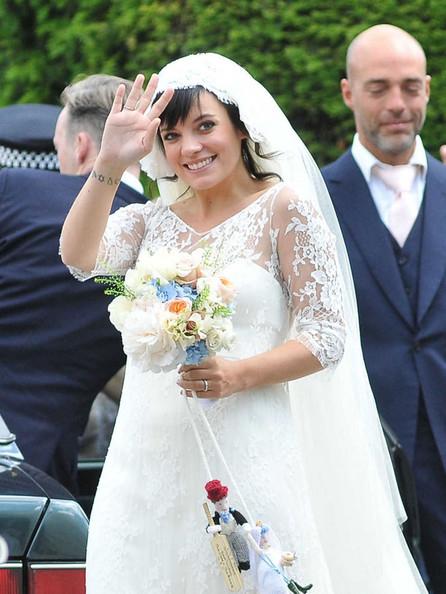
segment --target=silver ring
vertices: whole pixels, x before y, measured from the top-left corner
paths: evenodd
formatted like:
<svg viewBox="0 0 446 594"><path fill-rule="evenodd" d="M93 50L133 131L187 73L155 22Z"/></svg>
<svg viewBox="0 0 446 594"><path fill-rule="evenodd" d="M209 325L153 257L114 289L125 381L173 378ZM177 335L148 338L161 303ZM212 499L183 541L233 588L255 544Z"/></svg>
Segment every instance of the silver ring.
<svg viewBox="0 0 446 594"><path fill-rule="evenodd" d="M131 108L127 106L125 106L122 108L130 111L134 111L137 109L135 108Z"/></svg>
<svg viewBox="0 0 446 594"><path fill-rule="evenodd" d="M208 381L206 379L202 379L203 384L204 388L203 391L206 392L209 390Z"/></svg>

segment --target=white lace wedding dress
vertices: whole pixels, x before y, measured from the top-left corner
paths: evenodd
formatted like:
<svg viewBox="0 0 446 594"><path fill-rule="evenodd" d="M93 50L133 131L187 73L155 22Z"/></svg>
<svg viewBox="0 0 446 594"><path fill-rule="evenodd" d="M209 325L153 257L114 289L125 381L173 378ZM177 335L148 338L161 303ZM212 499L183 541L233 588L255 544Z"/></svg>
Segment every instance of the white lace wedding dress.
<svg viewBox="0 0 446 594"><path fill-rule="evenodd" d="M195 439L184 399L176 383L177 373L141 373L129 359L118 417L92 512L87 558L87 594L222 594L227 592L212 551L202 504L206 499L204 484L208 480ZM236 308L233 320L237 340L232 351L221 356L246 357L267 351L291 337L303 342L325 367L334 366L342 355L344 336L342 309L332 238L320 216L280 183L269 189L243 210L207 232L199 233L179 219L169 207L133 204L111 216L101 247L96 273L124 272L134 264L141 246L153 250L166 245L188 251L205 244L213 246L225 275L234 281L237 289ZM271 525L285 550L296 551L298 559L290 574L301 584L314 583L313 594L337 594L319 542L291 414L286 383L244 392L214 402L206 401L205 412L253 517ZM214 477L229 485L229 504L245 514L197 414L197 420ZM248 572L243 572L246 593L258 593Z"/></svg>

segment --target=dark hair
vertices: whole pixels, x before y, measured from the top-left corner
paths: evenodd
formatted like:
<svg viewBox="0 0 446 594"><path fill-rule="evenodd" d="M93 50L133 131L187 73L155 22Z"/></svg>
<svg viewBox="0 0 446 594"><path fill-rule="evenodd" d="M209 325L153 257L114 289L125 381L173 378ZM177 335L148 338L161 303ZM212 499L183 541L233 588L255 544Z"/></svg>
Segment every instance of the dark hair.
<svg viewBox="0 0 446 594"><path fill-rule="evenodd" d="M247 137L241 140L241 155L245 166L251 177L257 180L264 180L273 177L281 179L279 175L273 172L266 172L261 170L255 160L252 153L252 146L256 155L261 158L268 159L274 156L273 154L263 154L261 150L260 143L252 141L246 128L240 117L239 108L234 104L220 101L216 95L209 91L221 104L225 109L231 122L235 128L241 131ZM161 125L167 127L167 129L174 128L179 121L182 122L186 119L193 105L200 104L200 95L207 90L201 86L195 86L190 88L176 89L172 98L160 117L161 121ZM158 94L155 98L154 103L158 100L161 94ZM162 148L163 146L159 131L158 133ZM175 177L167 179L176 179L176 175Z"/></svg>

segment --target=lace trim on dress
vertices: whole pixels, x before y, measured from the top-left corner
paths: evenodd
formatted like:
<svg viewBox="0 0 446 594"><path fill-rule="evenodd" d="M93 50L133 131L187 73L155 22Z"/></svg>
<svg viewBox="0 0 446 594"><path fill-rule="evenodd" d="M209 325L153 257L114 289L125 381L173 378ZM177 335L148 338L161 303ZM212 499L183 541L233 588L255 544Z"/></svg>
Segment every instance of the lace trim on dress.
<svg viewBox="0 0 446 594"><path fill-rule="evenodd" d="M289 300L290 308L294 309L294 319L290 332L290 336L301 342L316 356L323 367L334 366L342 357L345 338L345 326L343 318L342 298L335 257L335 246L334 237L328 231L322 218L310 203L290 198L288 209L291 218L286 226L285 237L290 234L293 252L292 269L285 280Z"/></svg>

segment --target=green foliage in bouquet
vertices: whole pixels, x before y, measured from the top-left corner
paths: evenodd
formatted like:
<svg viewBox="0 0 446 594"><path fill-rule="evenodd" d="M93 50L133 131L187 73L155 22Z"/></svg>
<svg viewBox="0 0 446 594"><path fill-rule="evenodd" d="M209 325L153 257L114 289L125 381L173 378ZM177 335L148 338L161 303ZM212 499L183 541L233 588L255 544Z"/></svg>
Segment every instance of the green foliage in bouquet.
<svg viewBox="0 0 446 594"><path fill-rule="evenodd" d="M192 311L200 311L206 308L207 304L210 300L211 292L208 286L202 289L201 293L197 295L193 302L192 307ZM229 317L233 315L233 308L227 305L215 303L212 307L212 315L218 317Z"/></svg>
<svg viewBox="0 0 446 594"><path fill-rule="evenodd" d="M134 299L136 295L126 287L124 277L117 275L111 275L113 276L97 277L94 278L94 282L100 284L105 285L104 294L108 296L114 296L112 297L122 296L126 297L130 299Z"/></svg>

